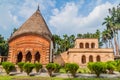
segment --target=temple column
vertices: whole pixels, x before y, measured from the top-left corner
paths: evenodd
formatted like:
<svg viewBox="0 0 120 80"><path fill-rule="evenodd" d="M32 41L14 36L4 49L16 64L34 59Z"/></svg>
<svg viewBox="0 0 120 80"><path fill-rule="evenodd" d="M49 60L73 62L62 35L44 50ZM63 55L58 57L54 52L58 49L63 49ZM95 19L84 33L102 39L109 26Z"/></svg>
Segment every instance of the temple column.
<svg viewBox="0 0 120 80"><path fill-rule="evenodd" d="M24 50L22 53L23 58L22 56L22 62L25 62L26 56L26 54Z"/></svg>
<svg viewBox="0 0 120 80"><path fill-rule="evenodd" d="M32 58L31 62L34 63L35 61L35 52L33 50L32 52L31 56L32 54Z"/></svg>

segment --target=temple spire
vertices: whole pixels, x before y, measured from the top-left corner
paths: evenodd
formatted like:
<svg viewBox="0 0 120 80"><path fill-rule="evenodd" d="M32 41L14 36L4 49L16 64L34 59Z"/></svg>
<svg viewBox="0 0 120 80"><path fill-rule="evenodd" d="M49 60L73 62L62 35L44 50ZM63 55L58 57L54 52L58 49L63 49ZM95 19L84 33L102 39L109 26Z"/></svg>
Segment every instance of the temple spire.
<svg viewBox="0 0 120 80"><path fill-rule="evenodd" d="M40 11L39 7L39 3L38 6L37 11Z"/></svg>

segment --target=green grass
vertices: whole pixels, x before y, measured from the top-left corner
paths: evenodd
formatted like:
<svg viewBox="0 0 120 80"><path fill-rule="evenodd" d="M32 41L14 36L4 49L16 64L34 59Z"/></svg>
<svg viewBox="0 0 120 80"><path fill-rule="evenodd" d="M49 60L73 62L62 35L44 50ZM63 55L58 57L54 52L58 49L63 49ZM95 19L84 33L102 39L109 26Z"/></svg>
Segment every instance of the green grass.
<svg viewBox="0 0 120 80"><path fill-rule="evenodd" d="M63 78L51 77L53 78L47 77L38 77L32 76L34 77L28 76L0 76L0 80L120 80L120 79L115 78L117 79L113 78L71 78L73 79L67 78Z"/></svg>

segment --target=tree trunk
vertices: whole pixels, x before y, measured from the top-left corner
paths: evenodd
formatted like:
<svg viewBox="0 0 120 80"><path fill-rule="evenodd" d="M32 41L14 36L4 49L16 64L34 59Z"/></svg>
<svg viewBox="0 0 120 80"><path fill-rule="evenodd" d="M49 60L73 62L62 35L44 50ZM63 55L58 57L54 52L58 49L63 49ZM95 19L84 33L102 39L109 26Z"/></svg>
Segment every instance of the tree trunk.
<svg viewBox="0 0 120 80"><path fill-rule="evenodd" d="M119 55L119 53L117 41L115 36L114 35L114 39L115 47L116 55Z"/></svg>

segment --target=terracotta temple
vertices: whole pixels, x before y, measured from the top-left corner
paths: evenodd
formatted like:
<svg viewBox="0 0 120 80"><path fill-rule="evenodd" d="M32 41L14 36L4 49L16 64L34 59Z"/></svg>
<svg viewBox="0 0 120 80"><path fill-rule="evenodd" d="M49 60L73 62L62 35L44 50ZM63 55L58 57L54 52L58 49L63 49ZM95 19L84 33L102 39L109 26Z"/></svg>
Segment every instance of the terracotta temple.
<svg viewBox="0 0 120 80"><path fill-rule="evenodd" d="M17 31L13 33L8 42L9 42L9 50L8 61L9 61L15 64L19 62L31 62L33 63L37 61L38 62L43 63L41 64L45 65L50 62L52 61L52 35L44 19L41 14L40 9L39 11L39 6L38 8L34 14L20 27Z"/></svg>

